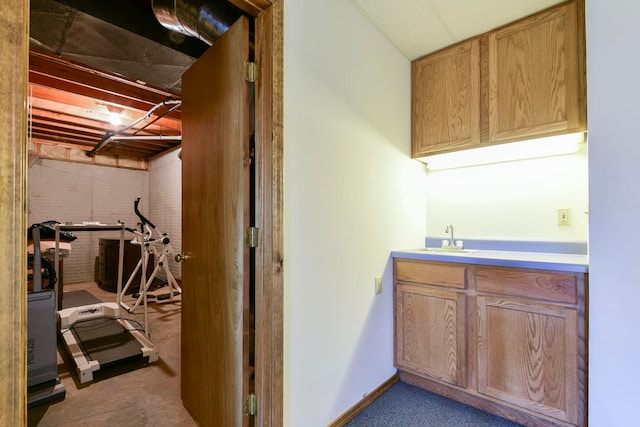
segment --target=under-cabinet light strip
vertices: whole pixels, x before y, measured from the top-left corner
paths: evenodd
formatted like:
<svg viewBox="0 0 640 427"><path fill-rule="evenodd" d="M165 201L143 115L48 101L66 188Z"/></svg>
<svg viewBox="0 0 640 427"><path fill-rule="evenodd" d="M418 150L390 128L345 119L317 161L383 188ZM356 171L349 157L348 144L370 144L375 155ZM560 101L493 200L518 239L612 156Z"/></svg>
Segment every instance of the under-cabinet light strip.
<svg viewBox="0 0 640 427"><path fill-rule="evenodd" d="M576 153L585 139L584 132L577 133L496 145L424 157L417 159L427 164L428 170L439 170L513 161Z"/></svg>

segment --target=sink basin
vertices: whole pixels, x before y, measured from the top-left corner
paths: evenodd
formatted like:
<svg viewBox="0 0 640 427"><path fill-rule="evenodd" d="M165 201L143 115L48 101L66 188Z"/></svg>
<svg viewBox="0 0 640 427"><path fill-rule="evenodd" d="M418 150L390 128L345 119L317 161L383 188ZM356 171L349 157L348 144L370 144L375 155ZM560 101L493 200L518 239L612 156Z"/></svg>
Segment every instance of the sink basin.
<svg viewBox="0 0 640 427"><path fill-rule="evenodd" d="M448 248L426 248L422 251L437 253L455 253L466 254L470 253L477 252L477 250L468 249Z"/></svg>

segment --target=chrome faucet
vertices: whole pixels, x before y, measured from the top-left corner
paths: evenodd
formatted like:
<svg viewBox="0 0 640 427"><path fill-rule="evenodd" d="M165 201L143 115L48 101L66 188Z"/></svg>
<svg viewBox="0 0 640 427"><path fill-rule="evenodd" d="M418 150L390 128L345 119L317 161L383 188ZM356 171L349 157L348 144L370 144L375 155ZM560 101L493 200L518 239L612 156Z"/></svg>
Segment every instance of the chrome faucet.
<svg viewBox="0 0 640 427"><path fill-rule="evenodd" d="M454 230L452 225L450 223L446 228L445 233L451 233L450 246L455 246Z"/></svg>

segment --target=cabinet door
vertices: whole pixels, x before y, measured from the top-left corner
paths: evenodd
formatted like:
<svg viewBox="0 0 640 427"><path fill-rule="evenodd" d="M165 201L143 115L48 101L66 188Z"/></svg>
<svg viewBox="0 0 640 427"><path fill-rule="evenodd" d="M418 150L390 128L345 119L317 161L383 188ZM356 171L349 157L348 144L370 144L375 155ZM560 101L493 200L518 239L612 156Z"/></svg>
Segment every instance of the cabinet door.
<svg viewBox="0 0 640 427"><path fill-rule="evenodd" d="M480 75L479 40L475 39L412 62L412 158L471 147L480 143Z"/></svg>
<svg viewBox="0 0 640 427"><path fill-rule="evenodd" d="M465 386L465 293L440 289L433 289L418 285L396 284L396 334L396 366L418 374L459 386Z"/></svg>
<svg viewBox="0 0 640 427"><path fill-rule="evenodd" d="M498 142L559 134L586 130L586 96L584 70L584 25L578 22L578 5L574 2L535 15L489 34L489 137L491 142Z"/></svg>
<svg viewBox="0 0 640 427"><path fill-rule="evenodd" d="M575 309L509 299L478 296L478 392L538 413L575 424L578 418L578 316Z"/></svg>

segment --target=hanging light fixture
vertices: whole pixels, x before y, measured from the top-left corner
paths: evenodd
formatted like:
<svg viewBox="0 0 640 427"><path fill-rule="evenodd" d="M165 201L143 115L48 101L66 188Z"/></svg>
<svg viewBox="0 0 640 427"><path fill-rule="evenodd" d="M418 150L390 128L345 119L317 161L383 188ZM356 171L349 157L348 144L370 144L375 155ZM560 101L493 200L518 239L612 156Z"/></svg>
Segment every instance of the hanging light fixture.
<svg viewBox="0 0 640 427"><path fill-rule="evenodd" d="M120 126L123 122L123 108L115 106L108 104L104 104L108 111L107 115L109 123L115 126Z"/></svg>

